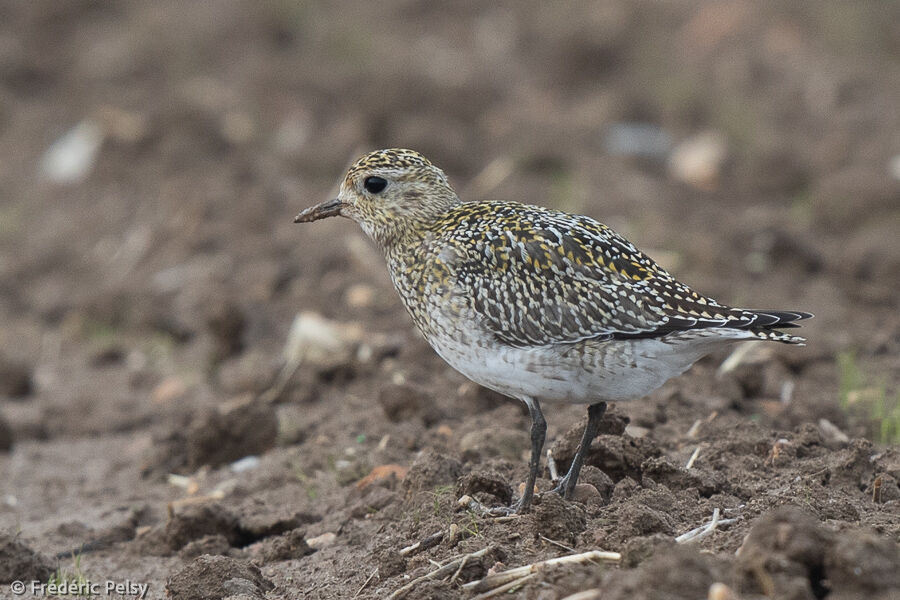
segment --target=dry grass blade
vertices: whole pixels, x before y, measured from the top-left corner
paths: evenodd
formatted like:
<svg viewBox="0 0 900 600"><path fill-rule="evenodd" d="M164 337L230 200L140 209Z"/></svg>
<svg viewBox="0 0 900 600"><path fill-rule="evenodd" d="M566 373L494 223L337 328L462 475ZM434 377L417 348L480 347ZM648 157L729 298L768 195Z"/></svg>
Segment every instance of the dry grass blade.
<svg viewBox="0 0 900 600"><path fill-rule="evenodd" d="M522 585L536 576L536 573L531 573L513 580L501 586L473 597L472 600L483 600L494 597L512 590Z"/></svg>
<svg viewBox="0 0 900 600"><path fill-rule="evenodd" d="M694 451L686 464L685 469L688 470L692 468L701 451L701 446L698 445Z"/></svg>
<svg viewBox="0 0 900 600"><path fill-rule="evenodd" d="M480 550L460 557L422 576L415 579L392 593L387 600L395 600L404 596L418 585L424 581L449 575L455 571L463 561L467 561L474 558L480 558L487 554L493 547L487 547Z"/></svg>
<svg viewBox="0 0 900 600"><path fill-rule="evenodd" d="M357 591L352 598L356 598L369 584L378 573L378 568L376 568Z"/></svg>
<svg viewBox="0 0 900 600"><path fill-rule="evenodd" d="M570 595L563 598L562 600L599 600L602 596L602 590L594 588L596 589L583 590Z"/></svg>
<svg viewBox="0 0 900 600"><path fill-rule="evenodd" d="M697 541L706 537L714 532L718 526L734 523L738 520L737 518L725 519L720 519L720 510L715 507L711 521L681 535L676 538L676 543L685 543Z"/></svg>
<svg viewBox="0 0 900 600"><path fill-rule="evenodd" d="M547 449L546 456L547 454L547 462L551 480L555 482L559 479L558 474L557 466L554 458L551 449Z"/></svg>
<svg viewBox="0 0 900 600"><path fill-rule="evenodd" d="M489 575L480 580L464 584L462 588L475 592L482 592L494 589L518 580L543 568L551 568L558 565L598 561L611 562L618 562L622 559L620 553L595 550L578 554L568 555L547 560Z"/></svg>
<svg viewBox="0 0 900 600"><path fill-rule="evenodd" d="M439 531L422 540L404 548L399 551L400 556L406 556L432 547L438 544L444 538L444 531Z"/></svg>

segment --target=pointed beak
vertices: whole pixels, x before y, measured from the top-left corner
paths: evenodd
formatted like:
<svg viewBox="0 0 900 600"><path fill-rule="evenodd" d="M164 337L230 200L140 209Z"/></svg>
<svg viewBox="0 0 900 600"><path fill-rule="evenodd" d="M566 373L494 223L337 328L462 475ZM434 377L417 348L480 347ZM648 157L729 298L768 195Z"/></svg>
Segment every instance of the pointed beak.
<svg viewBox="0 0 900 600"><path fill-rule="evenodd" d="M310 222L329 217L340 215L341 208L345 205L339 199L335 198L321 203L308 208L299 213L294 219L294 223Z"/></svg>

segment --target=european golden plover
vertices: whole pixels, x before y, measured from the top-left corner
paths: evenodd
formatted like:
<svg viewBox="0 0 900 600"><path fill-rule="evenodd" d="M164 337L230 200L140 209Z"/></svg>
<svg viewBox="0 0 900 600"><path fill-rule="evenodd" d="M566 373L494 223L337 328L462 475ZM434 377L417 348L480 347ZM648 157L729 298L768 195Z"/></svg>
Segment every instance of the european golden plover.
<svg viewBox="0 0 900 600"><path fill-rule="evenodd" d="M308 222L337 215L352 218L384 252L392 281L412 319L435 351L449 364L476 383L526 403L532 420L530 469L522 496L508 511L525 512L530 506L547 428L540 402L588 403L588 423L570 468L554 490L567 498L572 495L586 453L596 433L607 402L635 399L648 394L707 354L737 341L757 339L797 344L805 340L776 330L813 316L805 312L730 308L683 285L619 234L592 218L514 202L492 201L462 203L441 170L416 151L387 148L364 155L348 170L336 198L301 211L294 222Z"/></svg>

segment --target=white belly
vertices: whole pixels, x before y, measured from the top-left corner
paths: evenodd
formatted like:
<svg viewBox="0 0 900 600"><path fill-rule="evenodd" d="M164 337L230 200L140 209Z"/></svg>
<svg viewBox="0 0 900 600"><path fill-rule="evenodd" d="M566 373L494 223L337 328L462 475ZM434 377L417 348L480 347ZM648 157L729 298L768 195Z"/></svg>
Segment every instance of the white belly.
<svg viewBox="0 0 900 600"><path fill-rule="evenodd" d="M731 329L708 329L673 335L663 339L614 340L605 342L586 341L575 344L521 348L508 347L475 332L462 342L455 339L428 339L436 352L448 363L472 381L503 394L520 399L528 397L550 402L591 403L602 401L623 401L643 396L662 386L667 380L682 373L701 357L726 344L751 337L747 332Z"/></svg>

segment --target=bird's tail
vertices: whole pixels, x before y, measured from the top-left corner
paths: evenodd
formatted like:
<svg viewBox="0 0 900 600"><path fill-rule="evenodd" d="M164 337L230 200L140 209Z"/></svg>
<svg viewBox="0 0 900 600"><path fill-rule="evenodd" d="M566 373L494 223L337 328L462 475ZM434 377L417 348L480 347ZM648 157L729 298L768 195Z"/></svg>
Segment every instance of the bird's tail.
<svg viewBox="0 0 900 600"><path fill-rule="evenodd" d="M802 337L791 335L778 330L780 329L799 327L797 322L814 317L812 313L797 311L784 311L752 310L757 318L749 329L758 339L781 342L791 344L803 345L806 340Z"/></svg>

